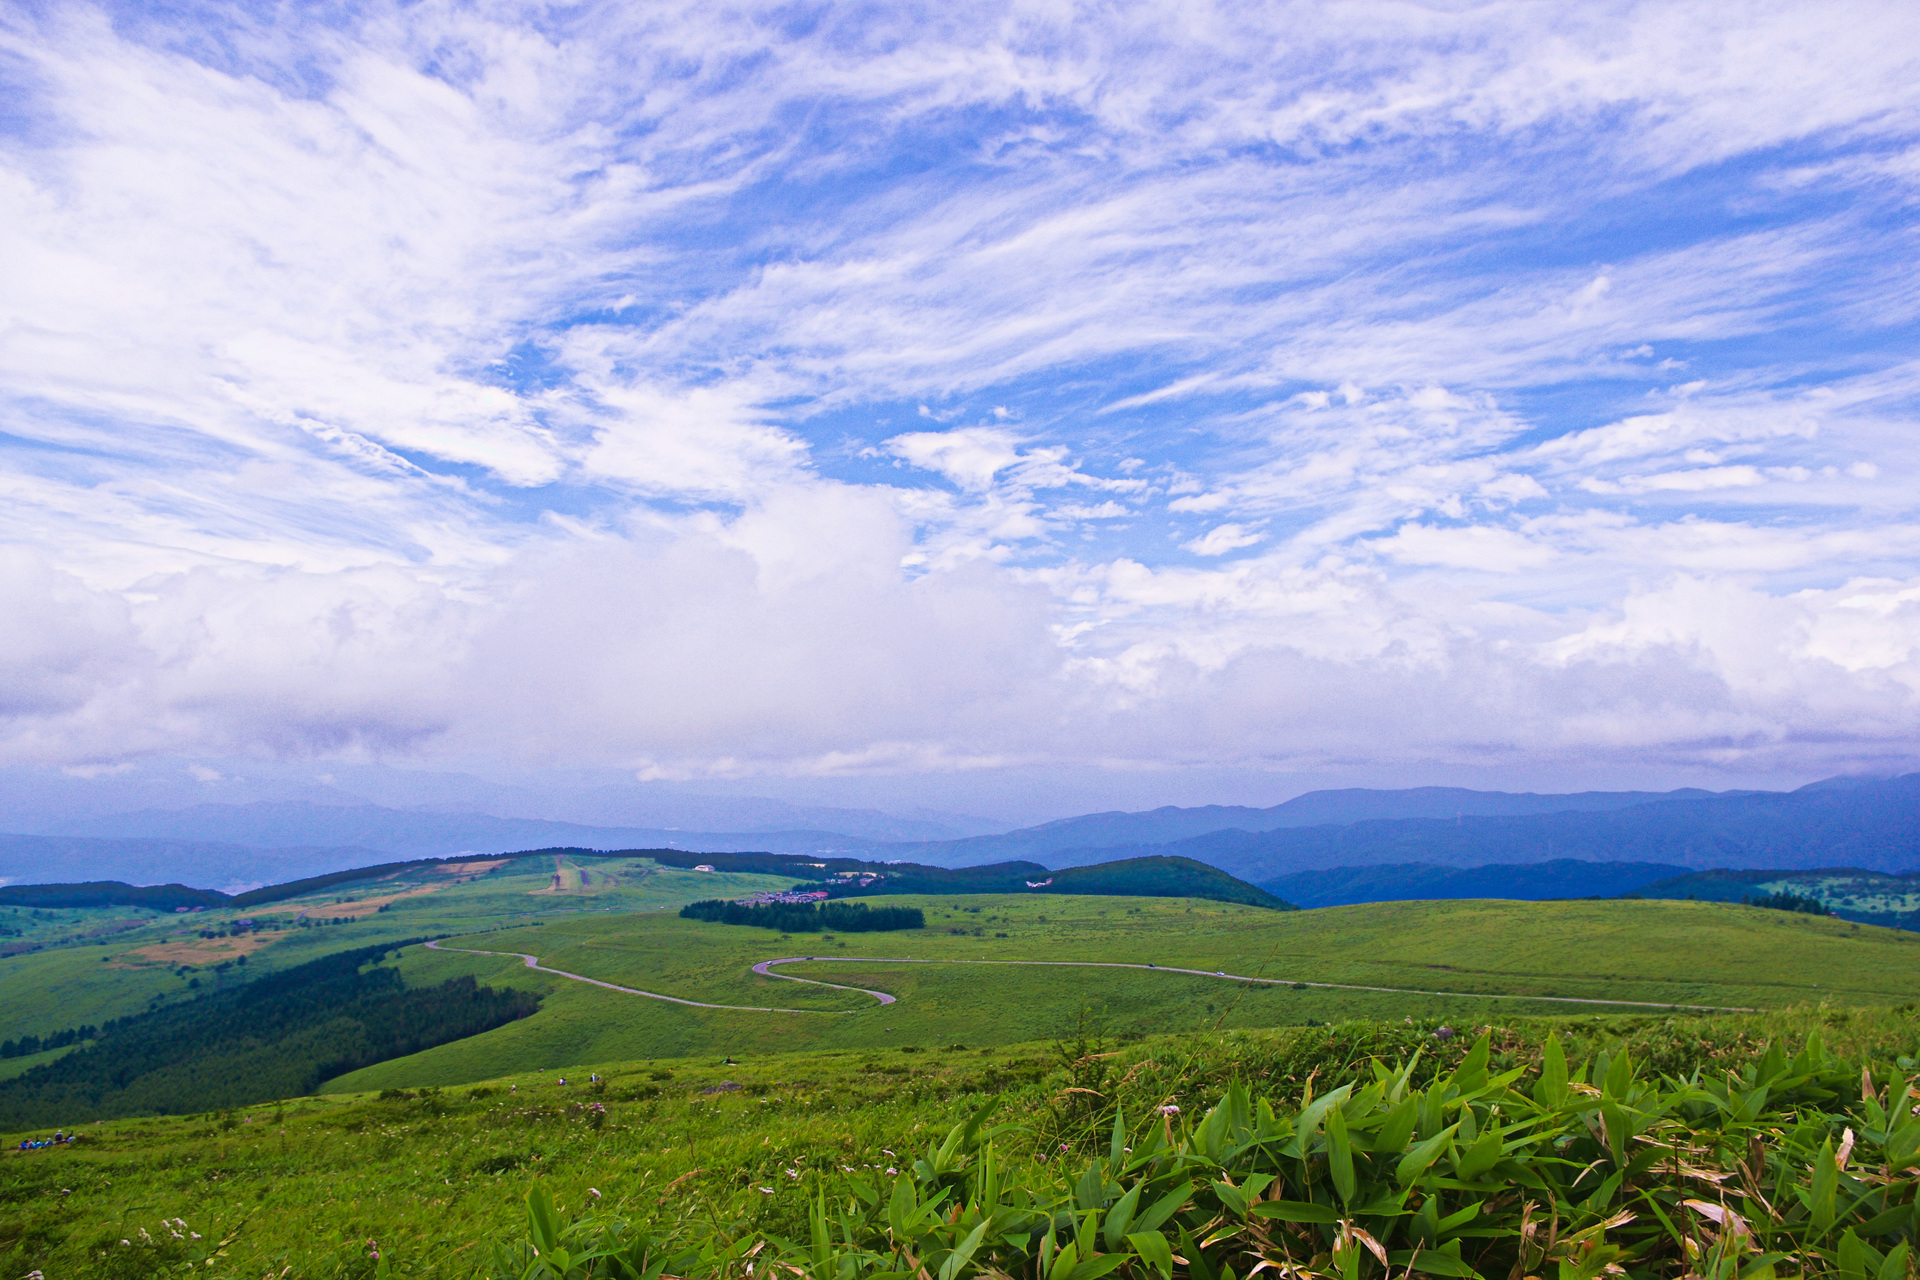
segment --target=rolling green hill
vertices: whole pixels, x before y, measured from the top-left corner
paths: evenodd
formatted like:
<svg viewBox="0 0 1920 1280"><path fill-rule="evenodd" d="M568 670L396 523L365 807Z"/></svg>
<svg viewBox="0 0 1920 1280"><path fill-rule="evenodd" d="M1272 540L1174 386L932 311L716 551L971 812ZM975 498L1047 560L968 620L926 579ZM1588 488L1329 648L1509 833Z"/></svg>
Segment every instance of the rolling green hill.
<svg viewBox="0 0 1920 1280"><path fill-rule="evenodd" d="M1715 870L1665 878L1638 888L1641 897L1731 902L1784 893L1817 899L1836 915L1845 920L1910 930L1920 929L1920 874L1892 875L1852 868L1832 868L1799 872Z"/></svg>
<svg viewBox="0 0 1920 1280"><path fill-rule="evenodd" d="M689 867L702 863L724 871L782 874L829 890L835 897L886 894L1002 893L1047 895L1088 894L1198 898L1288 910L1293 905L1210 865L1185 857L1152 855L1054 871L1035 862L1018 861L954 868L916 864L764 853L695 853L665 850L631 851L630 855L602 855L590 850L554 850L568 856L648 856L664 865Z"/></svg>
<svg viewBox="0 0 1920 1280"><path fill-rule="evenodd" d="M287 904L278 930L241 930L234 910L152 917L109 946L59 944L12 961L20 967L91 960L100 982L178 982L180 950L159 967L117 960L155 946L193 951L219 1022L195 1021L195 1004L170 997L134 1024L206 1050L159 1084L176 1089L196 1070L298 1063L242 1036L250 1003L271 1003L272 984L221 988L214 948L253 944L246 967L303 986L295 963L312 963L368 1042L410 1034L413 1014L385 1003L410 992L460 1011L485 988L539 1011L486 1030L324 1081L322 1095L247 1107L239 1094L203 1094L195 1117L90 1121L41 1109L18 1118L81 1127L77 1145L0 1153L0 1263L60 1276L148 1275L221 1248L238 1275L371 1276L370 1241L405 1274L469 1280L522 1218L517 1202L530 1184L554 1191L568 1215L595 1202L669 1230L716 1232L745 1249L770 1236L804 1242L814 1191L856 1196L860 1178L884 1188L951 1125L992 1100L1020 1127L1002 1140L1043 1172L1110 1129L1113 1097L1143 1138L1158 1105L1200 1114L1232 1080L1251 1081L1280 1099L1367 1081L1372 1055L1398 1062L1420 1050L1422 1082L1462 1061L1470 1030L1486 1030L1500 1066L1538 1070L1549 1024L1577 1053L1631 1051L1660 1071L1718 1070L1760 1060L1769 1036L1820 1031L1861 1063L1879 1080L1919 1049L1920 936L1829 918L1688 900L1398 902L1292 912L1202 899L1022 894L885 895L864 901L921 910L925 928L877 934L799 934L680 918L671 900L790 884L790 879L665 868L653 862L554 856L328 890ZM108 1065L111 1043L40 1061L32 1089ZM457 935L369 970L352 951L383 952L388 930ZM358 1046L293 1008L291 1020L343 1062ZM26 917L37 927L71 934L92 918L78 909ZM1763 1010L1707 1016L1682 1004ZM148 1036L148 1057L160 1062L168 1041ZM187 1226L155 1233L161 1214Z"/></svg>
<svg viewBox="0 0 1920 1280"><path fill-rule="evenodd" d="M788 886L789 878L665 867L652 860L560 855L417 866L253 909L130 915L110 941L76 940L86 909L29 917L69 940L0 963L0 1032L41 1035L181 1004L345 950L418 937L445 937L445 950L408 947L397 960L406 988L425 990L463 979L539 998L540 1012L483 1033L363 1067L324 1086L337 1090L453 1084L565 1062L784 1050L1013 1043L1042 1037L1086 1009L1120 1033L1142 1034L1205 1025L1252 1028L1406 1016L1474 1019L1493 1007L1513 1016L1673 1007L1775 1008L1810 999L1856 1005L1896 1002L1920 986L1920 937L1846 922L1719 904L1680 901L1406 902L1300 911L1205 899L1045 893L866 896L862 902L920 910L927 927L882 934L797 934L678 918L682 903ZM59 1060L59 1050L0 1062L0 1079Z"/></svg>
<svg viewBox="0 0 1920 1280"><path fill-rule="evenodd" d="M400 965L409 983L431 983L462 973L543 994L540 1013L492 1032L342 1077L335 1089L445 1085L556 1064L706 1053L738 1056L811 1047L856 1050L905 1045L1008 1044L1041 1037L1090 1008L1114 1031L1140 1034L1205 1025L1257 1028L1356 1018L1534 1016L1684 1005L1777 1008L1813 1000L1861 1006L1902 1002L1920 987L1920 936L1834 920L1710 903L1632 901L1391 903L1286 913L1191 900L995 896L885 899L923 908L929 928L904 934L778 937L764 930L683 920L661 914L585 917L445 944L537 955L544 966L603 982L734 1009L679 1006L527 969L521 959L411 950ZM826 958L780 966L778 973L895 995L884 1007L866 994L755 974L756 962L791 956ZM1212 976L1217 972L1276 981L1251 983ZM913 963L862 963L862 955Z"/></svg>
<svg viewBox="0 0 1920 1280"><path fill-rule="evenodd" d="M1419 1085L1466 1065L1471 1037L1440 1038L1436 1021L1390 1021L1273 1032L1203 1032L1082 1043L1070 1023L1045 1042L1000 1048L784 1052L723 1066L714 1057L560 1062L465 1089L332 1095L187 1117L88 1124L75 1145L0 1155L0 1273L86 1280L182 1273L184 1263L219 1252L218 1266L197 1274L364 1279L374 1274L370 1243L397 1274L428 1280L493 1280L489 1250L526 1232L528 1190L550 1193L564 1222L589 1208L637 1220L651 1232L720 1231L742 1254L769 1235L805 1244L816 1194L842 1206L864 1185L885 1207L896 1173L913 1178L915 1160L932 1160L950 1129L991 1104L1002 1167L1056 1168L1070 1188L1092 1156L1106 1156L1114 1111L1136 1134L1202 1131L1207 1109L1238 1081L1286 1115L1312 1093L1371 1084L1375 1059L1394 1065L1420 1052ZM1545 1037L1556 1033L1574 1065L1600 1053L1673 1074L1748 1069L1778 1040L1794 1048L1815 1032L1844 1057L1841 1078L1887 1080L1895 1059L1913 1054L1920 1028L1912 1012L1806 1010L1769 1016L1578 1018L1542 1023L1497 1018L1458 1025L1489 1028L1494 1071L1518 1071L1521 1096L1538 1092ZM1091 1085L1113 1103L1075 1107L1071 1090ZM1619 1207L1610 1197L1581 1211L1580 1224L1604 1219ZM1507 1232L1525 1197L1498 1195ZM740 1261L729 1267L686 1267L684 1275L743 1274ZM1454 1201L1490 1200L1470 1184ZM1581 1152L1566 1176L1602 1154Z"/></svg>
<svg viewBox="0 0 1920 1280"><path fill-rule="evenodd" d="M456 934L596 913L669 912L701 897L738 896L787 887L791 880L750 874L701 873L658 865L647 859L541 857L408 864L374 879L324 885L303 894L250 907L225 906L182 914L133 906L70 908L0 907L0 927L17 935L0 937L20 950L0 959L0 1041L28 1034L44 1036L85 1023L99 1024L222 990L341 951L408 938ZM0 1080L34 1064L29 1059L0 1059Z"/></svg>

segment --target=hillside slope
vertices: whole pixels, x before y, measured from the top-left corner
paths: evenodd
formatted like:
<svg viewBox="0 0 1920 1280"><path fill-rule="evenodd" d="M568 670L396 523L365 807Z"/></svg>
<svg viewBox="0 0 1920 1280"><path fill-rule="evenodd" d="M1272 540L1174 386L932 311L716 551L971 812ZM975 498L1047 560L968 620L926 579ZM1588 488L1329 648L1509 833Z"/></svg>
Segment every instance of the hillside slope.
<svg viewBox="0 0 1920 1280"><path fill-rule="evenodd" d="M1920 874L1890 875L1853 868L1825 868L1800 872L1715 870L1659 880L1637 890L1645 898L1740 902L1752 897L1787 894L1816 899L1841 919L1911 930L1920 929Z"/></svg>

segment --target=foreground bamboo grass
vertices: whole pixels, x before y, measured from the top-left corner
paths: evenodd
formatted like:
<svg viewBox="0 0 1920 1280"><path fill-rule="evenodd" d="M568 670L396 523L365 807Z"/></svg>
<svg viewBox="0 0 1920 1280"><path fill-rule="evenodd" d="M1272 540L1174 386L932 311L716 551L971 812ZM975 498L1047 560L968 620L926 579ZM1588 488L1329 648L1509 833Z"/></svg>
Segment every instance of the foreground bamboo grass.
<svg viewBox="0 0 1920 1280"><path fill-rule="evenodd" d="M1541 1069L1490 1072L1490 1038L1482 1037L1460 1065L1424 1088L1413 1085L1418 1056L1393 1069L1373 1061L1368 1075L1278 1108L1237 1081L1198 1123L1173 1128L1178 1104L1164 1104L1131 1125L1117 1112L1105 1155L1078 1162L1008 1162L995 1149L986 1106L891 1179L850 1176L843 1196L817 1190L803 1238L654 1235L590 1213L566 1222L543 1187L529 1193L525 1238L496 1248L490 1274L500 1280L653 1279L665 1273L709 1275L784 1272L814 1280L963 1280L968 1277L1094 1280L1107 1275L1232 1280L1260 1273L1349 1280L1409 1273L1442 1277L1656 1275L1755 1280L1786 1272L1900 1280L1914 1273L1911 1239L1920 1229L1920 1121L1905 1077L1877 1085L1813 1036L1791 1060L1778 1045L1739 1073L1649 1081L1624 1051L1569 1070L1558 1036L1547 1039Z"/></svg>
<svg viewBox="0 0 1920 1280"><path fill-rule="evenodd" d="M1905 1092L1920 1028L1912 1010L1802 1009L1748 1018L1570 1018L1460 1030L1401 1019L1267 1033L1211 1033L1104 1043L1088 1029L1051 1044L982 1052L953 1046L775 1057L745 1066L686 1061L523 1074L473 1089L303 1100L199 1117L107 1123L67 1149L0 1156L0 1275L67 1280L191 1273L224 1278L418 1276L451 1280L668 1275L849 1280L856 1275L1043 1280L1245 1280L1262 1271L1357 1280L1414 1275L1594 1277L1616 1267L1633 1276L1909 1275L1917 1121Z"/></svg>

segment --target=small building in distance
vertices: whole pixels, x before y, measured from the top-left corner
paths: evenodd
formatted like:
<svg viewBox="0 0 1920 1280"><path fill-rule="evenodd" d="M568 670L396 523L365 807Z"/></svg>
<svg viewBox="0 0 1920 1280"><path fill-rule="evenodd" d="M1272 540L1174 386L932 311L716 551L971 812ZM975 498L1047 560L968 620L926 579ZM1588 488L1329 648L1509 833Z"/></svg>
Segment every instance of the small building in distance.
<svg viewBox="0 0 1920 1280"><path fill-rule="evenodd" d="M741 905L796 904L806 904L826 900L829 896L828 892L823 890L797 890L763 892L734 900Z"/></svg>

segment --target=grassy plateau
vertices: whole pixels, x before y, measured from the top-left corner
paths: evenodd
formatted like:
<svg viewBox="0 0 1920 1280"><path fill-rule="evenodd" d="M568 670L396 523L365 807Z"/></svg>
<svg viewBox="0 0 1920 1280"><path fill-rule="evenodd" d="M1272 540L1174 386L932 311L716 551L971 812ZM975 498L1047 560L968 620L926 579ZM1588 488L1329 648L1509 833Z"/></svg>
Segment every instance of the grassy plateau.
<svg viewBox="0 0 1920 1280"><path fill-rule="evenodd" d="M185 1001L333 953L426 936L388 961L412 990L466 977L540 996L539 1011L494 1029L330 1078L316 1095L196 1115L78 1121L74 1144L0 1150L0 1276L443 1277L657 1280L662 1273L764 1280L751 1249L809 1280L1100 1280L1241 1280L1257 1262L1298 1277L1508 1276L1694 1275L1749 1280L1799 1272L1910 1280L1908 1133L1889 1087L1920 1070L1920 936L1826 917L1690 901L1402 902L1298 912L1181 898L1020 895L889 895L863 901L922 909L926 928L859 934L797 933L680 918L684 902L786 887L787 879L562 856L435 866L254 909L163 915L123 908L13 913L11 940L30 949L0 960L0 1035L41 1034ZM1884 1165L1881 1181L1834 1209L1842 1128ZM1683 1202L1724 1204L1741 1176L1744 1236ZM1527 1195L1567 1229L1534 1247ZM948 1133L991 1101L1008 1129ZM0 1061L7 1074L58 1058L56 1050ZM1161 1218L1144 1207L1186 1188Z"/></svg>

